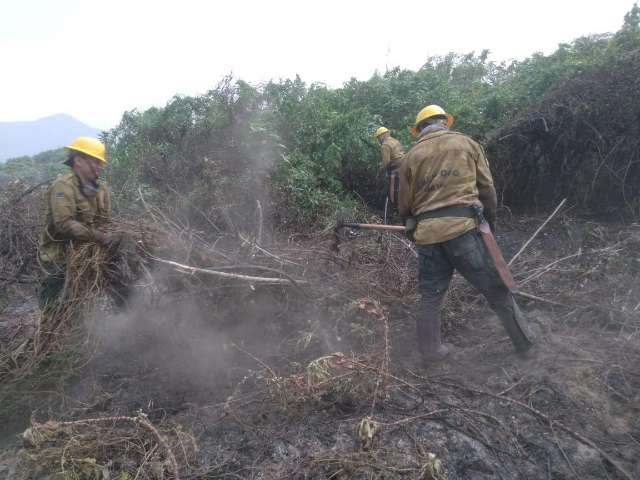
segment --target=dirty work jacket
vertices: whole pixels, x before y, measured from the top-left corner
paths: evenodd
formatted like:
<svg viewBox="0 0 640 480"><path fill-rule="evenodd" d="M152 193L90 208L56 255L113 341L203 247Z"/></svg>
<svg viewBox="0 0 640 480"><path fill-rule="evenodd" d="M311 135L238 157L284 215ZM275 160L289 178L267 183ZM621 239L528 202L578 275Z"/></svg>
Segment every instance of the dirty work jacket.
<svg viewBox="0 0 640 480"><path fill-rule="evenodd" d="M64 269L67 246L71 240L86 241L95 241L95 232L98 227L105 224L111 218L111 211L109 195L106 184L100 183L97 193L94 197L88 197L83 194L80 181L76 174L72 172L57 177L49 188L46 197L46 225L40 239L39 257L44 269L50 272L50 268L59 271Z"/></svg>
<svg viewBox="0 0 640 480"><path fill-rule="evenodd" d="M382 165L382 169L397 169L400 165L405 153L404 147L402 145L398 140L389 136L381 145Z"/></svg>
<svg viewBox="0 0 640 480"><path fill-rule="evenodd" d="M399 212L403 217L415 216L420 213L455 205L470 205L480 201L486 209L495 209L497 204L496 195L489 166L482 147L472 139L460 133L446 130L423 134L405 156L400 169L400 187ZM477 223L474 218L451 217L424 219L419 223L414 235L416 243L424 245L439 243L455 238L475 228Z"/></svg>

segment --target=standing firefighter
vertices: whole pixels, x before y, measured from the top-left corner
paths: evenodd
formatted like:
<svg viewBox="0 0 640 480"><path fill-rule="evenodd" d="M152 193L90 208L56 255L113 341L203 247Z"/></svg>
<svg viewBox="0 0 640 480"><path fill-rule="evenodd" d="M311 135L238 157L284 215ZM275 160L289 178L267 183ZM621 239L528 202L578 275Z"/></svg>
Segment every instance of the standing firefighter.
<svg viewBox="0 0 640 480"><path fill-rule="evenodd" d="M441 307L454 271L457 270L485 296L509 335L517 352L524 353L532 346L526 323L509 289L501 278L478 230L478 222L483 220L481 206L492 231L495 224L497 200L490 169L482 147L467 136L450 130L454 118L437 105L429 105L418 113L412 133L418 140L406 155L400 173L399 213L407 219L407 230L417 245L419 256L419 272L420 312L417 322L418 342L422 357L426 362L442 359L450 351L441 341Z"/></svg>
<svg viewBox="0 0 640 480"><path fill-rule="evenodd" d="M72 242L95 242L107 245L112 243L113 238L99 229L109 221L111 214L109 194L106 185L98 181L100 172L106 164L105 147L99 140L89 137L78 137L67 148L69 152L66 164L71 167L72 171L55 179L47 192L46 201L47 214L45 227L40 239L39 254L40 263L45 273L45 277L42 283L39 298L41 309L58 298L64 286L68 248Z"/></svg>
<svg viewBox="0 0 640 480"><path fill-rule="evenodd" d="M391 136L388 129L384 127L380 127L375 131L375 136L380 144L381 148L381 171L385 171L387 183L386 187L387 191L387 197L390 203L397 208L399 181L397 173L405 153L404 148L400 142Z"/></svg>

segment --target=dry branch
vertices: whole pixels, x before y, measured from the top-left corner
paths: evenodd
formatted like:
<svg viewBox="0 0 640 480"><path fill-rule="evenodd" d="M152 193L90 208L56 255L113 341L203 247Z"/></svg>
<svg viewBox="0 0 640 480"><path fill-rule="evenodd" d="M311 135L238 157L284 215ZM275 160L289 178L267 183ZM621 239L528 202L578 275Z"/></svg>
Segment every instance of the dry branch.
<svg viewBox="0 0 640 480"><path fill-rule="evenodd" d="M565 197L547 219L543 223L525 243L507 264L511 266L515 260L519 257L529 244L535 239L538 234L556 214L562 207L566 201Z"/></svg>
<svg viewBox="0 0 640 480"><path fill-rule="evenodd" d="M223 278L245 281L245 282L272 285L278 285L291 284L295 286L306 283L308 282L298 280L269 277L261 277L237 274L190 266L176 262L155 257L152 257L154 261L172 266L178 271L191 274L200 273L216 276Z"/></svg>

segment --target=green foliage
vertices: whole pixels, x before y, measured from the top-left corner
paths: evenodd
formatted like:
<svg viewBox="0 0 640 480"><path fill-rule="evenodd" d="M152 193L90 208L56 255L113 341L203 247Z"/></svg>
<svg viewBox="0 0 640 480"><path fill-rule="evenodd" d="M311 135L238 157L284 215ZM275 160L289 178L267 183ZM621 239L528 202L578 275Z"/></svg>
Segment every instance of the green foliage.
<svg viewBox="0 0 640 480"><path fill-rule="evenodd" d="M633 8L625 15L623 27L621 29L615 36L615 42L620 49L624 51L631 51L640 48L640 8L637 3L634 3Z"/></svg>
<svg viewBox="0 0 640 480"><path fill-rule="evenodd" d="M250 199L260 198L267 188L263 183L268 176L276 213L282 222L292 224L321 222L339 208L365 202L371 206L381 206L381 186L376 177L379 167L379 146L372 136L377 126L384 125L407 147L411 145L409 130L419 109L428 104L440 104L456 118L455 128L482 141L499 128L517 118L540 98L566 81L600 69L616 68L629 52L640 47L640 9L634 4L618 33L581 37L568 44L563 44L551 55L536 53L521 62L497 63L489 60L488 52L429 57L418 71L396 68L373 76L367 81L352 79L339 88L332 89L320 84L306 84L299 78L272 82L258 87L227 77L214 89L200 97L174 97L165 107L125 113L120 125L106 135L110 157L109 178L120 199L135 198L140 184L165 202L204 211L218 222L215 210L233 203L247 205Z"/></svg>
<svg viewBox="0 0 640 480"><path fill-rule="evenodd" d="M634 3L618 33L582 37L560 47L550 55L536 53L522 61L503 63L491 62L487 51L428 57L418 71L394 68L364 81L352 79L336 90L320 84L307 84L298 77L256 87L228 76L204 96L175 96L162 108L125 112L119 125L104 136L108 150L109 164L106 172L117 206L124 207L138 197L140 189L152 199L186 213L206 214L208 221L227 225L230 205L236 205L241 218L256 199L265 199L270 189L277 217L284 223L294 224L322 222L337 209L365 202L370 206L382 206L381 184L378 175L380 150L372 134L382 124L408 148L413 141L409 133L417 112L426 104L439 104L456 117L455 128L484 142L494 131L518 118L541 98L569 81L602 69L616 70L640 44L640 8ZM62 171L63 149L11 160L0 166L0 183L16 179L41 180Z"/></svg>
<svg viewBox="0 0 640 480"><path fill-rule="evenodd" d="M7 160L4 164L0 164L0 186L6 185L8 182L18 180L29 183L38 183L54 177L58 174L64 172L66 168L63 163L66 158L66 152L63 148L42 152L33 156L25 156Z"/></svg>
<svg viewBox="0 0 640 480"><path fill-rule="evenodd" d="M109 159L107 173L117 204L122 208L138 196L138 187L144 187L154 200L187 216L223 224L228 222L228 213L221 210L233 204L239 210L256 207L254 201L264 196L264 181L279 149L277 137L273 136L262 118L263 93L242 81L233 82L228 76L214 89L199 97L176 96L163 108L152 108L144 112L133 111L125 113L120 124L105 136Z"/></svg>

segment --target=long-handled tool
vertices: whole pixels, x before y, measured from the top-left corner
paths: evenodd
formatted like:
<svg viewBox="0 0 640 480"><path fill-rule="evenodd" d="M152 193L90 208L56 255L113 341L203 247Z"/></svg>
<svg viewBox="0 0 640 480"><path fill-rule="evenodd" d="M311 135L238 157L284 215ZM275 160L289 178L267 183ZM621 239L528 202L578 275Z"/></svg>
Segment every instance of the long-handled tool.
<svg viewBox="0 0 640 480"><path fill-rule="evenodd" d="M370 224L362 223L356 223L346 222L336 227L336 230L343 228L349 228L355 230L365 230L386 231L405 232L405 226L401 225Z"/></svg>
<svg viewBox="0 0 640 480"><path fill-rule="evenodd" d="M364 223L358 223L352 219L348 219L343 215L339 215L334 230L334 242L332 246L333 251L337 251L340 240L340 233L342 229L357 230L387 231L390 232L405 232L405 226L401 225L372 224Z"/></svg>

